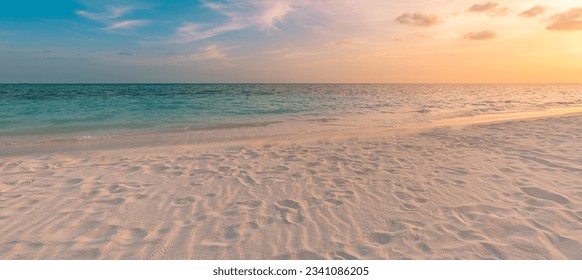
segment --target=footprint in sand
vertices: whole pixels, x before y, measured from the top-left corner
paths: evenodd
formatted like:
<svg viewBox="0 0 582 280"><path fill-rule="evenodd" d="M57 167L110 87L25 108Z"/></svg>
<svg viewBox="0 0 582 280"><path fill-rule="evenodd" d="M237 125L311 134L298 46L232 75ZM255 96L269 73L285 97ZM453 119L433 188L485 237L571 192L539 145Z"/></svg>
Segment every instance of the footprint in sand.
<svg viewBox="0 0 582 280"><path fill-rule="evenodd" d="M548 191L535 187L524 187L520 189L523 190L521 191L532 197L540 199L549 200L555 202L559 204L567 204L571 202L565 197L559 194Z"/></svg>
<svg viewBox="0 0 582 280"><path fill-rule="evenodd" d="M582 244L580 241L573 239L554 233L545 233L546 238L548 238L551 243L567 258L572 259L582 259Z"/></svg>
<svg viewBox="0 0 582 280"><path fill-rule="evenodd" d="M6 162L1 165L0 166L4 167L4 171L9 171L14 168L22 164L22 161L8 161L10 162Z"/></svg>
<svg viewBox="0 0 582 280"><path fill-rule="evenodd" d="M339 198L350 198L354 197L354 193L353 191L349 191L345 190L347 191L326 191L325 194L326 197Z"/></svg>
<svg viewBox="0 0 582 280"><path fill-rule="evenodd" d="M67 184L70 185L77 185L81 183L82 181L83 183L83 179L79 178L73 178L75 179L71 179L67 181Z"/></svg>
<svg viewBox="0 0 582 280"><path fill-rule="evenodd" d="M124 186L128 188L135 189L140 189L144 187L144 185L141 185L135 182L127 182L122 184L124 185Z"/></svg>
<svg viewBox="0 0 582 280"><path fill-rule="evenodd" d="M238 229L241 226L239 225L228 226L224 231L223 234L224 239L229 240L235 239L236 238L240 236Z"/></svg>
<svg viewBox="0 0 582 280"><path fill-rule="evenodd" d="M170 169L171 168L165 165L161 165L157 164L150 167L150 171L151 170L155 173L161 173L166 171Z"/></svg>
<svg viewBox="0 0 582 280"><path fill-rule="evenodd" d="M348 181L344 179L340 178L334 178L333 181L336 186L343 186L347 185Z"/></svg>
<svg viewBox="0 0 582 280"><path fill-rule="evenodd" d="M428 203L428 199L425 197L424 193L426 192L423 188L419 187L406 187L406 189L410 192L396 192L395 195L400 199L402 199L406 198L405 200L409 199L407 198L412 198L413 201L417 203L423 204Z"/></svg>
<svg viewBox="0 0 582 280"><path fill-rule="evenodd" d="M228 226L222 228L218 228L217 231L211 234L201 242L203 245L214 248L225 247L231 247L237 242L246 238L247 238L260 228L258 224L254 222L244 222L244 223L228 225Z"/></svg>
<svg viewBox="0 0 582 280"><path fill-rule="evenodd" d="M248 214L253 212L257 210L262 204L262 202L258 200L251 200L249 201L242 201L228 204L228 205L222 212L223 215L228 216L234 216L244 214Z"/></svg>
<svg viewBox="0 0 582 280"><path fill-rule="evenodd" d="M337 251L333 253L333 259L346 260L358 260L359 258L355 256L344 251Z"/></svg>
<svg viewBox="0 0 582 280"><path fill-rule="evenodd" d="M398 199L403 200L409 200L409 195L407 193L399 191L395 191L397 192L394 192L394 194Z"/></svg>
<svg viewBox="0 0 582 280"><path fill-rule="evenodd" d="M503 260L507 258L506 257L504 253L496 246L493 244L485 242L480 242L484 249L494 256L495 259Z"/></svg>
<svg viewBox="0 0 582 280"><path fill-rule="evenodd" d="M74 239L75 245L81 247L96 247L100 245L109 243L115 235L119 232L120 228L119 226L106 224L104 224L88 229L84 229L84 231Z"/></svg>
<svg viewBox="0 0 582 280"><path fill-rule="evenodd" d="M245 222L245 223L233 225L226 228L223 232L223 238L227 241L233 240L243 236L247 236L251 234L255 230L259 229L259 225L257 223L253 222Z"/></svg>
<svg viewBox="0 0 582 280"><path fill-rule="evenodd" d="M295 252L279 255L274 256L270 259L279 260L322 260L326 259L322 256L314 252L305 250L303 251Z"/></svg>
<svg viewBox="0 0 582 280"><path fill-rule="evenodd" d="M142 168L139 166L135 166L127 168L127 170L125 171L130 172L137 172L141 170Z"/></svg>
<svg viewBox="0 0 582 280"><path fill-rule="evenodd" d="M327 191L324 193L325 197L324 201L333 205L338 206L344 205L346 199L350 199L354 197L354 193L351 191Z"/></svg>
<svg viewBox="0 0 582 280"><path fill-rule="evenodd" d="M302 208L299 203L290 199L282 200L275 203L275 208L279 211L280 217L283 222L287 224L298 224L303 222L304 218L301 212Z"/></svg>
<svg viewBox="0 0 582 280"><path fill-rule="evenodd" d="M182 197L184 198L180 198L174 199L173 204L173 205L177 207L181 207L193 204L196 200L194 197Z"/></svg>
<svg viewBox="0 0 582 280"><path fill-rule="evenodd" d="M417 244L417 247L423 252L427 254L432 254L432 248L425 243L423 242L421 242Z"/></svg>
<svg viewBox="0 0 582 280"><path fill-rule="evenodd" d="M109 186L108 189L109 193L114 194L126 192L127 188L122 185L116 184Z"/></svg>
<svg viewBox="0 0 582 280"><path fill-rule="evenodd" d="M117 237L116 235L115 240L118 243L123 246L131 246L142 243L142 241L147 237L148 233L145 229L139 228L123 228L118 231Z"/></svg>
<svg viewBox="0 0 582 280"><path fill-rule="evenodd" d="M381 245L385 245L391 243L393 238L391 234L383 232L371 232L368 237L370 241Z"/></svg>
<svg viewBox="0 0 582 280"><path fill-rule="evenodd" d="M36 181L36 179L30 178L25 178L23 179L18 181L17 185L20 187L28 186L32 184Z"/></svg>
<svg viewBox="0 0 582 280"><path fill-rule="evenodd" d="M325 199L325 203L326 202L333 205L338 206L344 205L344 202L343 201L331 198L327 198L329 199Z"/></svg>
<svg viewBox="0 0 582 280"><path fill-rule="evenodd" d="M100 200L90 201L93 202L101 204L109 205L113 206L122 204L126 201L125 200L124 198L117 198L113 199L108 199Z"/></svg>

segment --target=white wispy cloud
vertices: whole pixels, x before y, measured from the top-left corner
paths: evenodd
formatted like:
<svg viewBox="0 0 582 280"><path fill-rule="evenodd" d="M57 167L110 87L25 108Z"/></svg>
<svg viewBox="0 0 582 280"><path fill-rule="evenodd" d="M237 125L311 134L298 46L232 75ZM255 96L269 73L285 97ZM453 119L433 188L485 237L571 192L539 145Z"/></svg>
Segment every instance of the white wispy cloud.
<svg viewBox="0 0 582 280"><path fill-rule="evenodd" d="M205 60L229 60L230 58L228 54L228 50L235 48L233 47L224 47L220 45L216 44L212 44L198 50L197 52L188 55L188 59L196 61Z"/></svg>
<svg viewBox="0 0 582 280"><path fill-rule="evenodd" d="M209 1L204 2L204 7L225 16L228 20L220 25L211 26L199 23L185 23L176 29L176 35L166 42L171 43L189 43L206 39L228 32L250 28L258 28L262 30L276 30L279 23L283 22L288 15L294 11L293 1L284 0L274 1L232 1L228 3L220 3Z"/></svg>
<svg viewBox="0 0 582 280"><path fill-rule="evenodd" d="M267 50L260 52L264 55L271 57L278 57L276 58L291 60L309 58L313 58L328 52L320 50L314 50L304 49L295 45L291 43L289 43L279 46L273 49ZM337 41L335 42L329 42L330 45L335 46L348 45L354 43L350 41Z"/></svg>
<svg viewBox="0 0 582 280"><path fill-rule="evenodd" d="M290 2L284 1L262 1L261 13L255 18L255 22L258 23L261 28L265 29L269 29L276 28L276 24L283 21L286 16L294 10Z"/></svg>
<svg viewBox="0 0 582 280"><path fill-rule="evenodd" d="M355 43L354 41L350 40L339 40L335 41L329 42L330 45L337 46L347 46L354 45Z"/></svg>
<svg viewBox="0 0 582 280"><path fill-rule="evenodd" d="M147 24L150 22L147 20L127 20L123 21L120 21L111 23L107 25L108 26L102 29L106 30L110 30L129 29L135 27L142 26Z"/></svg>
<svg viewBox="0 0 582 280"><path fill-rule="evenodd" d="M205 25L196 23L186 23L179 27L176 31L176 36L168 41L171 43L188 43L201 40L207 39L218 35L226 32L243 29L247 27L239 23L233 22L224 25L208 28Z"/></svg>
<svg viewBox="0 0 582 280"><path fill-rule="evenodd" d="M276 24L283 21L286 16L294 10L294 4L297 5L302 1L277 0L265 1L252 0L240 1L232 1L228 4L225 4L213 2L204 2L205 7L228 17L231 22L244 23L246 27L253 26L258 26L263 29L271 29L276 28Z"/></svg>
<svg viewBox="0 0 582 280"><path fill-rule="evenodd" d="M107 6L103 11L99 12L91 12L84 10L76 10L76 14L92 20L100 21L110 19L115 19L123 16L133 11L135 8L131 6L122 6L118 7L112 6Z"/></svg>
<svg viewBox="0 0 582 280"><path fill-rule="evenodd" d="M191 43L211 38L226 33L249 29L254 29L270 33L285 28L291 24L313 34L317 33L324 36L333 37L339 33L352 35L366 33L386 32L386 26L393 24L395 18L402 15L402 11L394 9L394 5L384 0L368 0L364 1L342 0L232 0L225 1L208 0L202 0L202 6L207 9L223 16L222 23L198 22L194 21L184 22L175 29L175 33L170 37L159 39L157 43ZM418 26L432 26L445 20L433 14L414 13L406 23ZM402 5L402 9L425 9L426 4L416 3Z"/></svg>
<svg viewBox="0 0 582 280"><path fill-rule="evenodd" d="M97 12L93 12L85 10L77 10L75 13L80 16L99 22L106 26L101 30L111 31L124 29L128 29L145 25L149 23L149 20L137 19L128 19L122 20L123 17L138 9L134 6L126 5L128 6L106 6L100 9L99 8Z"/></svg>

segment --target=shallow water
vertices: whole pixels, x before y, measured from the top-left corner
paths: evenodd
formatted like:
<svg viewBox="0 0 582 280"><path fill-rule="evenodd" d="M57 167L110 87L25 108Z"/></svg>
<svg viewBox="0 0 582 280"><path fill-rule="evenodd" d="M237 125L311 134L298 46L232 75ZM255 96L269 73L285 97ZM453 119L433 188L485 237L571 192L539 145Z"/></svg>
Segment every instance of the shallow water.
<svg viewBox="0 0 582 280"><path fill-rule="evenodd" d="M0 85L0 144L53 139L72 139L83 140L156 131L183 131L260 126L293 121L307 123L383 114L387 116L382 125L393 125L429 121L452 117L472 116L482 114L540 110L555 107L575 106L582 104L582 85L449 85L343 84L77 84L55 85L18 84L14 85Z"/></svg>

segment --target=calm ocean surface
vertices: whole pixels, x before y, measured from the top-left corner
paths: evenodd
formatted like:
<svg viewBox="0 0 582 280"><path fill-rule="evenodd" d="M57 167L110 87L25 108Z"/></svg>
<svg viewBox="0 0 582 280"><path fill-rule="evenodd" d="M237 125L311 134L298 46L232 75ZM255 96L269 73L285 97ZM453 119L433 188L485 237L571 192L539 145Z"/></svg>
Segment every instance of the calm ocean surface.
<svg viewBox="0 0 582 280"><path fill-rule="evenodd" d="M87 137L133 133L161 130L197 130L240 127L259 124L282 123L289 121L313 121L381 113L390 115L393 124L427 121L451 117L469 116L481 114L541 110L554 107L582 106L582 85L405 85L329 84L116 84L51 85L19 84L15 85L0 85L0 143L14 142L21 138L38 140L56 138L86 139Z"/></svg>

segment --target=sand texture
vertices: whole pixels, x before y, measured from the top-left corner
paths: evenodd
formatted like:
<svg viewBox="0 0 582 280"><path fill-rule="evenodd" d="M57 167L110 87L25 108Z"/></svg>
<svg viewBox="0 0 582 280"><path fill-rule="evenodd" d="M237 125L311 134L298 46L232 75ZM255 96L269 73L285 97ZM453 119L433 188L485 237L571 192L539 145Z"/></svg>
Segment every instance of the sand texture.
<svg viewBox="0 0 582 280"><path fill-rule="evenodd" d="M452 127L446 126L397 132L367 131L360 136L317 138L287 141L267 140L215 146L175 145L155 148L107 149L0 157L0 259L582 259L582 115L569 115Z"/></svg>

